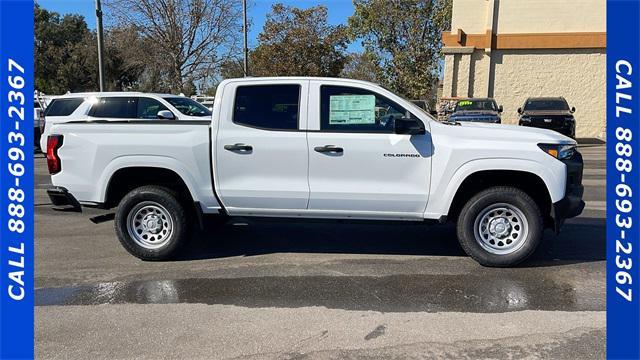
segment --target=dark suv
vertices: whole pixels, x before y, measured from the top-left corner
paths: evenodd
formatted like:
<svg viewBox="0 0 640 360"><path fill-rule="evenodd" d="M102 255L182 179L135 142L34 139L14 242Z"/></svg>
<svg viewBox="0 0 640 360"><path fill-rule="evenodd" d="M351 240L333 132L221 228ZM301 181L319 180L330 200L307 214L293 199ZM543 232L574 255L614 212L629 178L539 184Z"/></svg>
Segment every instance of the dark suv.
<svg viewBox="0 0 640 360"><path fill-rule="evenodd" d="M454 111L449 118L450 121L465 121L474 122L497 123L501 123L501 119L500 114L503 110L502 106L498 106L495 100L491 98L471 98L467 99L459 100L456 104Z"/></svg>
<svg viewBox="0 0 640 360"><path fill-rule="evenodd" d="M519 122L519 126L526 126L542 128L554 130L568 137L575 138L575 119L573 115L575 111L575 106L570 109L566 100L562 97L541 97L537 98L528 98L522 107L517 110L520 115Z"/></svg>

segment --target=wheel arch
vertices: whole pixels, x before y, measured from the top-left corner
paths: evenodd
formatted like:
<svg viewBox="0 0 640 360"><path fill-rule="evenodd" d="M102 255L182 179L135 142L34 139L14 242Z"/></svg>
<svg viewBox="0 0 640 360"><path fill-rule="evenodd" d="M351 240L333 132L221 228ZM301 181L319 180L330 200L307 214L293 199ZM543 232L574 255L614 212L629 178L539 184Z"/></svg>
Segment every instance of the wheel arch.
<svg viewBox="0 0 640 360"><path fill-rule="evenodd" d="M456 219L465 203L473 196L479 192L488 188L496 186L509 186L520 189L529 195L536 203L545 217L549 216L551 212L552 200L546 184L542 178L535 173L518 170L481 170L473 173L469 175L462 181L455 194L448 210L447 215L448 219Z"/></svg>
<svg viewBox="0 0 640 360"><path fill-rule="evenodd" d="M560 161L540 162L535 160L506 158L487 158L468 161L450 172L446 170L440 177L440 180L436 182L430 192L429 200L425 213L425 219L442 219L448 216L454 201L464 183L472 180L479 176L499 173L510 181L494 181L493 184L500 185L517 185L515 180L521 175L534 176L542 181L544 193L548 195L552 203L559 201L565 196L566 188L566 166ZM539 197L536 193L534 198Z"/></svg>
<svg viewBox="0 0 640 360"><path fill-rule="evenodd" d="M108 208L115 207L124 196L130 191L138 187L148 185L156 185L165 187L173 191L182 199L193 203L194 199L192 192L188 184L179 173L172 169L162 167L148 166L128 166L119 168L112 173L107 182L103 192L104 205Z"/></svg>

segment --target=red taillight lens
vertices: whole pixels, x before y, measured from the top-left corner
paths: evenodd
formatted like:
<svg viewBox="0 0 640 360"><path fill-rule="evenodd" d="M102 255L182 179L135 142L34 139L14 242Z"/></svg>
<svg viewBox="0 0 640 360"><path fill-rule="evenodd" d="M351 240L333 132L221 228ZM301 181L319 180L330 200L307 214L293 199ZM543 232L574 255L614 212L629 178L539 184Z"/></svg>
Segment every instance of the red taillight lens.
<svg viewBox="0 0 640 360"><path fill-rule="evenodd" d="M63 135L50 135L47 140L47 149L46 153L48 169L50 174L55 174L61 171L61 163L60 159L58 155L58 150L62 145L63 139Z"/></svg>

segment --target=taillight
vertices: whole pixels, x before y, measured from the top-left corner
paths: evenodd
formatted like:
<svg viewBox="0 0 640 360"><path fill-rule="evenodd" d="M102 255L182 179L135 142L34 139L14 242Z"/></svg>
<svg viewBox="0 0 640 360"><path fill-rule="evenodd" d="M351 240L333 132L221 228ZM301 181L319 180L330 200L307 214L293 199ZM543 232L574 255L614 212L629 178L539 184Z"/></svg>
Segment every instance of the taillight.
<svg viewBox="0 0 640 360"><path fill-rule="evenodd" d="M63 140L63 135L50 135L47 139L47 149L46 154L48 169L51 175L55 174L61 171L61 163L60 159L58 155L58 149L62 146Z"/></svg>

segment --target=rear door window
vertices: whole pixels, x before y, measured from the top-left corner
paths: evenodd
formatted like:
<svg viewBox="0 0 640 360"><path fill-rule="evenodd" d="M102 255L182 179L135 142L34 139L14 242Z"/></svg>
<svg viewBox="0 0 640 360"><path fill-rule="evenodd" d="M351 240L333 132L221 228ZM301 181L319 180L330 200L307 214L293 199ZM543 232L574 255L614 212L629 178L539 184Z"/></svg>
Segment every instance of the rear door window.
<svg viewBox="0 0 640 360"><path fill-rule="evenodd" d="M105 98L100 98L97 103L92 106L89 115L93 117L104 118L125 118L132 119L137 117L137 98L129 97L109 97Z"/></svg>
<svg viewBox="0 0 640 360"><path fill-rule="evenodd" d="M246 126L269 130L297 130L298 126L300 95L300 85L294 84L288 85L263 85L239 86L236 91L233 118L234 123Z"/></svg>
<svg viewBox="0 0 640 360"><path fill-rule="evenodd" d="M84 98L67 98L63 99L54 99L46 108L45 112L45 116L69 116L84 102Z"/></svg>

